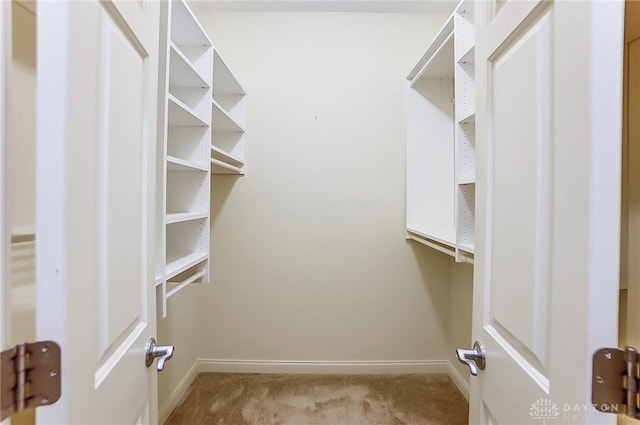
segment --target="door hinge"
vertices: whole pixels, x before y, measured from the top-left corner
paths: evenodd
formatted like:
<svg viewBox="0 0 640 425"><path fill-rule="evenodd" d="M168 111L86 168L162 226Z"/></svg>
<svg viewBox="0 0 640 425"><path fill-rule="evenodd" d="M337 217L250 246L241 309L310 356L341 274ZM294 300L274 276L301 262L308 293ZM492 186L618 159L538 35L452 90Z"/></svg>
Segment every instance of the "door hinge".
<svg viewBox="0 0 640 425"><path fill-rule="evenodd" d="M1 353L0 366L1 407L0 420L7 418L15 413L26 409L53 404L61 397L61 350L57 343L50 341L43 342L23 343Z"/></svg>
<svg viewBox="0 0 640 425"><path fill-rule="evenodd" d="M637 350L630 346L623 350L618 348L606 348L600 349L594 353L593 360L592 389L592 402L597 410L608 413L620 413L636 419L640 419L640 355Z"/></svg>

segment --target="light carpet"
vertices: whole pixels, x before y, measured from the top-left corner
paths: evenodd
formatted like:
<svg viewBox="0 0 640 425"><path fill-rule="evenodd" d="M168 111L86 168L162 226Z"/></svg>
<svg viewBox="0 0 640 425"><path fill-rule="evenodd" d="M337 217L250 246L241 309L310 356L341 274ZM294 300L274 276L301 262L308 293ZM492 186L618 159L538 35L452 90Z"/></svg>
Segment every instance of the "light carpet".
<svg viewBox="0 0 640 425"><path fill-rule="evenodd" d="M468 418L468 403L445 374L414 375L294 375L202 373L195 379L182 402L172 413L165 425L466 425Z"/></svg>

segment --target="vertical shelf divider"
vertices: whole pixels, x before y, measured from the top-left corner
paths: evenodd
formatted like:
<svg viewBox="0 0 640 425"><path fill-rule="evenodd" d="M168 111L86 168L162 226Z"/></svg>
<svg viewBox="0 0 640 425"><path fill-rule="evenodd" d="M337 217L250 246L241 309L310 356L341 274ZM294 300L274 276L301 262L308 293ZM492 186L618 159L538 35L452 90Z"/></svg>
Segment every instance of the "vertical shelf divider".
<svg viewBox="0 0 640 425"><path fill-rule="evenodd" d="M454 23L456 34L456 39L454 56L456 60L454 73L456 96L455 144L456 170L456 260L475 252L475 147L475 104L476 100L475 79L475 59L474 3L469 0L463 0L456 10L454 17Z"/></svg>

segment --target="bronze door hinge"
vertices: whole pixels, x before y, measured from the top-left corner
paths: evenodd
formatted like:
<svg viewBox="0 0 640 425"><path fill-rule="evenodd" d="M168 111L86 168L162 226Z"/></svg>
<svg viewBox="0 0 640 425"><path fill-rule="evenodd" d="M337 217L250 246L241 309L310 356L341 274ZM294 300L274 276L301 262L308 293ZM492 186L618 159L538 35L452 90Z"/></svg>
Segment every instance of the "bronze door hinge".
<svg viewBox="0 0 640 425"><path fill-rule="evenodd" d="M592 402L597 410L604 412L625 414L631 418L640 419L640 355L637 350L630 346L623 350L618 348L604 348L596 351L593 357L592 392Z"/></svg>
<svg viewBox="0 0 640 425"><path fill-rule="evenodd" d="M3 420L17 412L30 408L53 404L61 397L61 351L59 345L51 341L31 343L23 343L1 353L0 364L1 409L0 420Z"/></svg>

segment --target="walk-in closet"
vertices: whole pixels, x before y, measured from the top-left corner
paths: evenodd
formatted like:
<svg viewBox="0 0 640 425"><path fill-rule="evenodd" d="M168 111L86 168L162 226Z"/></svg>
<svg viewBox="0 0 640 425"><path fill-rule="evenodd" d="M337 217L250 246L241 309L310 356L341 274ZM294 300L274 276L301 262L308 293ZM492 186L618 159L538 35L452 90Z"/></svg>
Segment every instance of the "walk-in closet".
<svg viewBox="0 0 640 425"><path fill-rule="evenodd" d="M639 129L637 125L640 9L632 1L334 0L289 0L0 1L0 238L2 381L2 424L278 425L600 423L635 423L630 384L640 379L628 373L625 363L640 345ZM624 374L623 388L606 386Z"/></svg>

